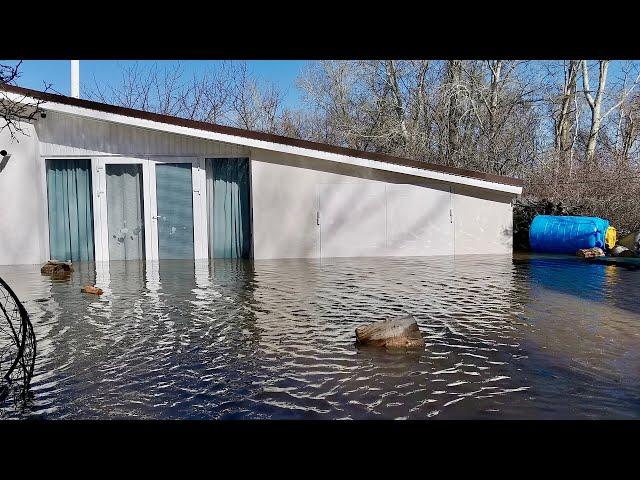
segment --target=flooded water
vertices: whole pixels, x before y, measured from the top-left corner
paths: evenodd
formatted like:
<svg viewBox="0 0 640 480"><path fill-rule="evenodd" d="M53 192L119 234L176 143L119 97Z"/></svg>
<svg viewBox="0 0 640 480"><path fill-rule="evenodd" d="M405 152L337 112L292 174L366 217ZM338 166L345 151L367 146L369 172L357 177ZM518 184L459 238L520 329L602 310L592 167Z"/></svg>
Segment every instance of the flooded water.
<svg viewBox="0 0 640 480"><path fill-rule="evenodd" d="M8 400L0 407L0 418L29 418L288 419L453 419L640 418L640 271L588 263L575 258L543 256L468 256L456 257L254 261L166 262L157 263L113 262L108 266L78 264L70 280L53 280L40 274L38 266L0 267L0 275L17 291L31 317L38 342L38 353L29 404L20 409ZM404 314L414 314L427 342L419 352L396 352L356 346L354 330L358 325ZM80 293L80 287L93 282L105 290L100 298Z"/></svg>

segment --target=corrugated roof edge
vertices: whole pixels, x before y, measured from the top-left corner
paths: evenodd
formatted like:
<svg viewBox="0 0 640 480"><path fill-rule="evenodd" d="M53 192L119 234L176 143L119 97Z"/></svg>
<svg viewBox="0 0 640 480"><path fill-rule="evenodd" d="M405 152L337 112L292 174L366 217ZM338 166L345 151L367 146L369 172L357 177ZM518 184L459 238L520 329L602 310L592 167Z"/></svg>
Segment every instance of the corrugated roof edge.
<svg viewBox="0 0 640 480"><path fill-rule="evenodd" d="M370 152L289 137L188 119L145 111L51 93L5 84L0 84L0 89L9 92L33 98L45 102L49 101L104 112L179 126L258 140L360 158L456 175L497 183L520 187L524 185L521 179L419 161L380 153Z"/></svg>

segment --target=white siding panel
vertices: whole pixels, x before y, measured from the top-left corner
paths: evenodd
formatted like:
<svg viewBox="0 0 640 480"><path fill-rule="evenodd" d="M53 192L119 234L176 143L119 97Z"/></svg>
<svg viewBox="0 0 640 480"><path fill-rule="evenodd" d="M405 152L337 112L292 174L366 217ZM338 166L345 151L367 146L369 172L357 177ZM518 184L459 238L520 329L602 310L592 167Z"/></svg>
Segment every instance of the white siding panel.
<svg viewBox="0 0 640 480"><path fill-rule="evenodd" d="M249 148L181 135L164 133L142 128L83 118L58 113L50 112L45 119L40 119L36 124L41 143L41 155L45 157L50 156L86 156L109 155L137 156L142 155L195 156L249 156Z"/></svg>
<svg viewBox="0 0 640 480"><path fill-rule="evenodd" d="M398 255L407 256L440 255L454 255L454 246L453 237L454 229L450 218L451 196L449 189L438 189L406 184L392 184L387 186L387 210L388 248Z"/></svg>
<svg viewBox="0 0 640 480"><path fill-rule="evenodd" d="M455 251L456 255L461 254L506 254L512 252L512 234L513 214L511 202L511 197L501 194L490 192L479 192L455 186L454 193Z"/></svg>
<svg viewBox="0 0 640 480"><path fill-rule="evenodd" d="M490 192L477 188L457 189L453 193L451 184L355 166L348 167L336 163L255 149L252 153L252 179L254 254L256 259L304 257L318 258L322 249L322 257L378 255L391 256L414 256L511 253L512 195ZM320 227L315 221L320 209Z"/></svg>
<svg viewBox="0 0 640 480"><path fill-rule="evenodd" d="M320 230L321 236L320 249L322 257L346 257L379 256L386 255L386 229L385 184L378 182L367 182L365 183L346 183L324 184L318 184L320 212Z"/></svg>
<svg viewBox="0 0 640 480"><path fill-rule="evenodd" d="M18 141L12 140L7 128L0 132L0 149L6 149L10 158L0 158L0 265L15 264L34 264L41 263L47 255L48 245L46 194L46 185L42 180L44 176L44 162L40 162L38 156L38 137L32 126L25 124L21 125L29 136L18 133Z"/></svg>
<svg viewBox="0 0 640 480"><path fill-rule="evenodd" d="M254 254L256 259L304 257L387 256L419 256L453 254L453 225L449 218L450 195L449 185L414 177L360 167L350 166L256 149L252 153L252 179ZM320 212L320 226L315 222L318 208Z"/></svg>

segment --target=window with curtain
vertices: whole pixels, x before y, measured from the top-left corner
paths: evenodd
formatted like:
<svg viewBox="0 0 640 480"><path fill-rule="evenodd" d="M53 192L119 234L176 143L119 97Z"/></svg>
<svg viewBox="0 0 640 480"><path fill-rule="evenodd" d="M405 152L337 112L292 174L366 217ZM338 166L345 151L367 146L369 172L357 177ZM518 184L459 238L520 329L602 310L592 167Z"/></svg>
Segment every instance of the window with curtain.
<svg viewBox="0 0 640 480"><path fill-rule="evenodd" d="M51 259L76 262L94 260L94 244L92 190L91 161L87 159L77 160L46 160L50 255Z"/></svg>
<svg viewBox="0 0 640 480"><path fill-rule="evenodd" d="M208 234L209 248L209 256L215 258L251 258L251 221L250 198L249 158L217 158L215 159L206 159Z"/></svg>
<svg viewBox="0 0 640 480"><path fill-rule="evenodd" d="M109 164L105 166L106 182L109 256L110 260L139 260L145 258L145 241L143 203L142 165L138 164Z"/></svg>

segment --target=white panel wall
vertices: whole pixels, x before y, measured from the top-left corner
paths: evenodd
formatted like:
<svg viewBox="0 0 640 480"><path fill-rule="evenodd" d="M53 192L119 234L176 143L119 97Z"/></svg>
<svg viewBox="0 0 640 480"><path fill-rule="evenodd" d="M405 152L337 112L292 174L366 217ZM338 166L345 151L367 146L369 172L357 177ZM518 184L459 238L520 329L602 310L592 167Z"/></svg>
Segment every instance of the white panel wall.
<svg viewBox="0 0 640 480"><path fill-rule="evenodd" d="M45 119L40 119L37 126L42 156L79 156L114 155L134 156L139 155L198 156L248 156L248 149L242 146L174 134L164 133L142 128L83 118L54 112L50 112Z"/></svg>
<svg viewBox="0 0 640 480"><path fill-rule="evenodd" d="M510 254L512 250L513 215L511 202L512 196L476 189L472 189L454 186L455 254Z"/></svg>
<svg viewBox="0 0 640 480"><path fill-rule="evenodd" d="M254 255L256 259L303 257L324 257L347 256L417 256L453 254L453 225L450 219L451 197L449 185L425 179L360 167L351 167L334 163L259 150L252 150L252 185L254 240ZM315 216L320 209L320 227Z"/></svg>
<svg viewBox="0 0 640 480"><path fill-rule="evenodd" d="M394 255L405 256L450 255L454 255L454 226L452 222L452 195L449 187L430 188L422 185L402 184L388 184L386 188L387 228L388 248Z"/></svg>
<svg viewBox="0 0 640 480"><path fill-rule="evenodd" d="M44 241L48 241L48 234L45 229L47 215L46 204L46 189L41 180L44 174L44 164L39 161L37 136L32 126L24 123L24 130L29 136L18 134L18 142L14 141L6 128L0 132L0 150L6 150L10 156L4 160L0 156L0 264L39 264L46 254Z"/></svg>
<svg viewBox="0 0 640 480"><path fill-rule="evenodd" d="M6 149L12 156L0 166L0 264L39 264L47 259L48 245L45 158L81 157L86 158L115 155L130 157L149 155L212 157L219 156L251 156L254 258L296 258L321 256L321 230L316 217L322 197L326 208L320 221L324 228L325 256L366 255L443 255L457 253L511 253L511 195L455 186L455 194L450 195L452 184L390 172L234 145L80 118L51 112L46 118L38 120L36 129L25 126L30 135L12 143L6 130L0 132L0 149ZM454 224L449 222L452 208ZM339 221L345 224L337 229Z"/></svg>
<svg viewBox="0 0 640 480"><path fill-rule="evenodd" d="M322 257L337 257L378 256L386 254L387 240L386 190L383 182L368 181L357 183L341 183L321 184L317 186L319 194L320 252Z"/></svg>

